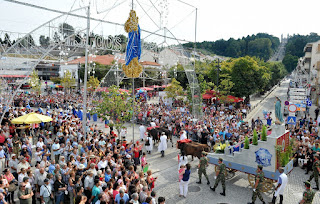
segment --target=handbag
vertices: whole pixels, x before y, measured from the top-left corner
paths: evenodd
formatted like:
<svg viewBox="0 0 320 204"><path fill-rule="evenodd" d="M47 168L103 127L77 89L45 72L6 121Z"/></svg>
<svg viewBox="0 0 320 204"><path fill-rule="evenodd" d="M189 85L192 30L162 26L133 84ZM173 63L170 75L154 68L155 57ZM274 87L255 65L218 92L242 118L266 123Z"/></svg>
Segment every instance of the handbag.
<svg viewBox="0 0 320 204"><path fill-rule="evenodd" d="M8 186L8 191L11 192L13 192L17 190L17 186L16 183L10 183L9 188Z"/></svg>

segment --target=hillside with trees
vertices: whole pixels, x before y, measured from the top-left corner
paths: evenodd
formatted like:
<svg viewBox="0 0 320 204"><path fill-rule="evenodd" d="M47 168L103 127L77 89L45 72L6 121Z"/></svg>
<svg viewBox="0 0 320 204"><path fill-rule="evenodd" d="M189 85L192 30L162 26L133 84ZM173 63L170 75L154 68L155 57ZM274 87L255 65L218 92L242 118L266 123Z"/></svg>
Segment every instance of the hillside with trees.
<svg viewBox="0 0 320 204"><path fill-rule="evenodd" d="M257 57L266 61L271 57L280 44L280 40L276 37L265 33L258 33L258 34L240 38L238 39L231 38L228 40L207 41L201 42L196 43L197 49L204 50L213 54L229 57L235 58L247 56ZM186 48L191 48L195 45L192 43L187 43L183 45Z"/></svg>

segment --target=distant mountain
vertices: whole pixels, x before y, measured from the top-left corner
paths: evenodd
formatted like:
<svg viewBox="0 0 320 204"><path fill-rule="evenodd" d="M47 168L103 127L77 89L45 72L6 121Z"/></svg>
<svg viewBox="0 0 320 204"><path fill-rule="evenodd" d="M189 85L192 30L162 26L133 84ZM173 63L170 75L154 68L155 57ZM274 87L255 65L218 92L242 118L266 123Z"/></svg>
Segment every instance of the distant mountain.
<svg viewBox="0 0 320 204"><path fill-rule="evenodd" d="M266 61L271 57L280 44L280 40L276 37L265 33L258 33L258 34L245 37L237 39L231 38L228 40L207 41L201 42L196 43L196 48L209 53L229 57L234 57L232 58L247 56L247 55L251 56L255 56ZM193 43L187 43L183 45L186 48L190 48L194 46Z"/></svg>

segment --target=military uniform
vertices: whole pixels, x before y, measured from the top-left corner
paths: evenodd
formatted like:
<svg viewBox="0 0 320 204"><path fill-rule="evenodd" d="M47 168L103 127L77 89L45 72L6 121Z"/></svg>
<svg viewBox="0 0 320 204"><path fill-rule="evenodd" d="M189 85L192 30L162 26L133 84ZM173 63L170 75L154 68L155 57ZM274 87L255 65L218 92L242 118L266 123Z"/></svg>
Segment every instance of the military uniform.
<svg viewBox="0 0 320 204"><path fill-rule="evenodd" d="M319 189L319 180L318 182L319 174L320 172L318 172L318 168L320 168L320 160L316 160L318 161L314 162L313 167L312 165L313 171L313 172L310 176L308 180L310 182L314 177L314 179L316 183L317 189Z"/></svg>
<svg viewBox="0 0 320 204"><path fill-rule="evenodd" d="M222 186L222 187L225 191L225 175L226 167L224 163L220 163L222 164L219 164L217 170L219 170L219 173L217 177L215 182L214 187L215 188L217 187L219 182L221 182Z"/></svg>
<svg viewBox="0 0 320 204"><path fill-rule="evenodd" d="M313 190L309 189L308 188L305 192L304 190L303 196L304 204L312 204L313 199L315 195L315 192Z"/></svg>
<svg viewBox="0 0 320 204"><path fill-rule="evenodd" d="M261 190L262 184L264 180L264 173L265 172L261 171L257 173L255 177L255 180L258 180L259 182L256 189L253 193L252 198L252 203L254 203L257 197L258 196L261 201L264 202L263 198L260 192Z"/></svg>
<svg viewBox="0 0 320 204"><path fill-rule="evenodd" d="M220 194L225 196L225 188L226 190L225 183L225 179L226 167L224 163L221 163L220 163L217 168L217 169L219 172L218 176L217 177L213 188L211 188L214 192L217 186L218 186L219 182L221 182L223 190L223 193L220 193ZM222 162L222 158L221 161Z"/></svg>
<svg viewBox="0 0 320 204"><path fill-rule="evenodd" d="M208 177L206 173L206 168L208 163L208 159L204 156L200 158L200 166L198 172L199 178L199 182L197 183L201 183L202 174L204 174L205 178L206 177L208 185L210 183Z"/></svg>

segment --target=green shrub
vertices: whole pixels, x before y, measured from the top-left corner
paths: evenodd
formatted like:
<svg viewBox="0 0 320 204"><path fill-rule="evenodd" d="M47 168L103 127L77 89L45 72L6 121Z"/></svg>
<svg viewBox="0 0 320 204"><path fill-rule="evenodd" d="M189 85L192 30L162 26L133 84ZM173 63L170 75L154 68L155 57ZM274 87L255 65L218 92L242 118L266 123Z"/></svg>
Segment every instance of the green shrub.
<svg viewBox="0 0 320 204"><path fill-rule="evenodd" d="M263 124L261 135L261 140L263 141L267 141L267 127L264 125Z"/></svg>
<svg viewBox="0 0 320 204"><path fill-rule="evenodd" d="M245 138L244 145L244 149L249 149L249 140L247 136Z"/></svg>
<svg viewBox="0 0 320 204"><path fill-rule="evenodd" d="M280 163L282 167L284 167L288 164L290 160L290 156L288 152L281 152L280 155Z"/></svg>
<svg viewBox="0 0 320 204"><path fill-rule="evenodd" d="M254 129L253 133L253 137L252 144L254 145L258 145L258 135L256 131L256 129Z"/></svg>

